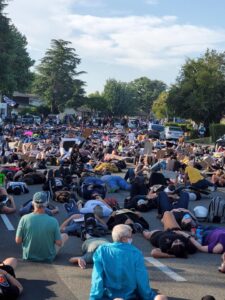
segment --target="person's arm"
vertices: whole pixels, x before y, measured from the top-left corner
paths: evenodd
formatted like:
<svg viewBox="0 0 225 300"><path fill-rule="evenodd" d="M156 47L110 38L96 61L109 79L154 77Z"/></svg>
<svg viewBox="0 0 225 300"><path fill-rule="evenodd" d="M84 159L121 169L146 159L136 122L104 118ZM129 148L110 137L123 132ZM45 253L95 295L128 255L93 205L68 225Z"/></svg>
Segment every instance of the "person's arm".
<svg viewBox="0 0 225 300"><path fill-rule="evenodd" d="M74 214L72 215L63 222L60 227L60 230L64 230L65 228L71 220L78 218L79 218L84 215L76 214Z"/></svg>
<svg viewBox="0 0 225 300"><path fill-rule="evenodd" d="M10 283L11 284L14 286L15 286L19 289L19 293L21 294L23 290L23 288L19 281L11 275L5 271L1 269L0 270L0 274L6 275L5 276Z"/></svg>
<svg viewBox="0 0 225 300"><path fill-rule="evenodd" d="M152 257L155 258L175 258L175 256L164 252L162 252L160 248L156 248L152 250L151 253Z"/></svg>
<svg viewBox="0 0 225 300"><path fill-rule="evenodd" d="M102 299L103 295L104 287L103 280L104 276L103 272L104 273L102 262L101 247L101 245L96 251L93 257L94 264L92 274L91 288L90 292L90 296L89 300L93 300Z"/></svg>
<svg viewBox="0 0 225 300"><path fill-rule="evenodd" d="M203 246L193 237L187 233L183 231L177 231L176 233L180 234L189 239L190 241L199 251L207 253L209 252L208 249L208 244L207 246Z"/></svg>
<svg viewBox="0 0 225 300"><path fill-rule="evenodd" d="M15 241L17 244L21 244L23 240L23 217L22 217L19 222L16 233Z"/></svg>

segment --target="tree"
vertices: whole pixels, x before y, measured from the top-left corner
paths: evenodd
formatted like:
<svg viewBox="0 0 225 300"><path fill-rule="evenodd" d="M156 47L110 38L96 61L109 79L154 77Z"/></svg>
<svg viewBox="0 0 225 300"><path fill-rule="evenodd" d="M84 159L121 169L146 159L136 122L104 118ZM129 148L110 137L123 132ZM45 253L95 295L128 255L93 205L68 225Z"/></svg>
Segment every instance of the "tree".
<svg viewBox="0 0 225 300"><path fill-rule="evenodd" d="M162 92L158 97L153 103L152 110L156 117L159 119L167 118L168 116L167 100L168 94L167 92Z"/></svg>
<svg viewBox="0 0 225 300"><path fill-rule="evenodd" d="M203 56L197 59L187 59L186 63L182 66L180 74L175 83L170 89L168 96L167 103L170 111L174 116L178 116L186 118L190 118L196 122L204 122L206 126L213 122L219 122L225 112L225 52L221 53L218 53L214 50L207 50Z"/></svg>
<svg viewBox="0 0 225 300"><path fill-rule="evenodd" d="M77 72L77 66L80 64L81 60L76 53L75 49L70 47L71 42L62 40L62 39L57 40L53 39L51 42L51 48L46 51L44 58L43 57L40 64L37 68L36 78L34 82L34 91L40 95L46 102L50 107L52 113L57 113L63 110L67 106L75 106L75 104L79 102L84 95L84 88L83 90L84 83L83 81L75 79L76 77L85 72Z"/></svg>
<svg viewBox="0 0 225 300"><path fill-rule="evenodd" d="M0 0L0 60L0 93L10 95L15 91L19 91L24 92L30 84L32 79L32 74L29 69L35 62L31 59L26 49L27 45L26 37L21 34L11 22L10 19L5 16L3 11L6 5L7 5L5 0Z"/></svg>
<svg viewBox="0 0 225 300"><path fill-rule="evenodd" d="M103 96L105 99L107 104L108 110L112 115L118 116L127 115L131 115L135 113L136 112L135 107L135 98L136 100L135 94L130 84L123 82L118 82L114 79L108 79L104 87Z"/></svg>
<svg viewBox="0 0 225 300"><path fill-rule="evenodd" d="M88 95L88 96L86 100L86 105L94 111L107 112L108 109L106 100L105 99L98 91L96 92Z"/></svg>
<svg viewBox="0 0 225 300"><path fill-rule="evenodd" d="M149 78L145 77L141 77L131 82L132 87L136 94L136 102L138 109L142 112L149 113L152 107L153 103L158 97L160 93L166 90L166 84L161 81L155 80L150 80Z"/></svg>

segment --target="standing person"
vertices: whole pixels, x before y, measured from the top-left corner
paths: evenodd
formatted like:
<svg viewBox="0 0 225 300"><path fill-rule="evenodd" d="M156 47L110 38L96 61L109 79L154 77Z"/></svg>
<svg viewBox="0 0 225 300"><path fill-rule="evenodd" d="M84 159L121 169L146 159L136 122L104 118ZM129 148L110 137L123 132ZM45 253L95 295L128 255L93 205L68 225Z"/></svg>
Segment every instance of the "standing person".
<svg viewBox="0 0 225 300"><path fill-rule="evenodd" d="M52 262L54 259L58 251L64 244L64 243L68 238L68 234L60 234L59 224L56 219L50 216L45 213L45 209L47 205L47 194L44 192L36 192L33 197L33 203L34 209L33 213L23 216L19 222L16 234L16 240L17 245L22 243L23 253L23 259L27 260L36 261Z"/></svg>
<svg viewBox="0 0 225 300"><path fill-rule="evenodd" d="M15 277L15 272L14 272L17 265L17 261L16 258L8 258L1 262L0 263L0 299L11 299L16 299L22 293L23 289L22 285L19 282Z"/></svg>
<svg viewBox="0 0 225 300"><path fill-rule="evenodd" d="M113 243L110 243L99 246L95 253L93 258L94 264L91 287L90 296L89 300L106 299L112 300L110 299L120 298L128 300L140 299L145 300L166 300L166 296L156 296L149 285L149 280L146 268L145 268L143 255L137 248L131 245L132 239L132 230L130 226L122 224L113 227L112 235Z"/></svg>

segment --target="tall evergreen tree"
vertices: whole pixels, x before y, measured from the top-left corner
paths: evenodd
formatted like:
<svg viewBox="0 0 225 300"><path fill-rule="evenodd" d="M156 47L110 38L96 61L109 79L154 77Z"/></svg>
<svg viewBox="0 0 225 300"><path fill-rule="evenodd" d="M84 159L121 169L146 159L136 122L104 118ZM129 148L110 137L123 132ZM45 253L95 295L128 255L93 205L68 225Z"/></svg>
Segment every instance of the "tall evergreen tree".
<svg viewBox="0 0 225 300"><path fill-rule="evenodd" d="M52 113L57 113L67 106L76 106L76 102L80 104L81 99L84 95L84 82L75 78L85 72L77 72L77 66L80 64L81 60L76 53L75 49L70 47L70 42L61 39L57 40L53 39L51 42L51 48L47 50L44 57L43 57L39 66L37 66L37 72L36 77L34 83L34 89L47 103L50 107Z"/></svg>

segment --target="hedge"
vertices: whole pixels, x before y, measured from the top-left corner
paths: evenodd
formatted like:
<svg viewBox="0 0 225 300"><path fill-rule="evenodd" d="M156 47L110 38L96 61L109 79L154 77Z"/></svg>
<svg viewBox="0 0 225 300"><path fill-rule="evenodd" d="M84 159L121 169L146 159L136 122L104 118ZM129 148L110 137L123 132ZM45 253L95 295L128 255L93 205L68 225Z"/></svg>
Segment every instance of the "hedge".
<svg viewBox="0 0 225 300"><path fill-rule="evenodd" d="M223 135L225 134L225 124L212 124L209 126L210 136L212 137L212 141L214 142Z"/></svg>

